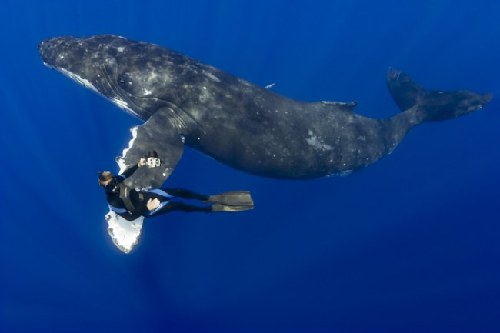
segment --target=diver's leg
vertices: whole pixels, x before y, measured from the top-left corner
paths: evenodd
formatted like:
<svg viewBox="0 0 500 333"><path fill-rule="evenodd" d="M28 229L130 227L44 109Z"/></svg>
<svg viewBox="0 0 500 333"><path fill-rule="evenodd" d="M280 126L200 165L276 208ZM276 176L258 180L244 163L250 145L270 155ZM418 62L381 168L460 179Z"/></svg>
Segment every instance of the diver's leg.
<svg viewBox="0 0 500 333"><path fill-rule="evenodd" d="M210 205L204 206L200 206L190 205L185 203L173 201L169 201L169 202L164 205L164 206L153 212L148 216L155 216L165 214L173 211L196 212L212 212L212 206Z"/></svg>
<svg viewBox="0 0 500 333"><path fill-rule="evenodd" d="M199 194L195 192L192 191L179 188L163 188L162 190L175 197L178 197L188 199L194 199L202 201L207 201L209 197L208 195Z"/></svg>

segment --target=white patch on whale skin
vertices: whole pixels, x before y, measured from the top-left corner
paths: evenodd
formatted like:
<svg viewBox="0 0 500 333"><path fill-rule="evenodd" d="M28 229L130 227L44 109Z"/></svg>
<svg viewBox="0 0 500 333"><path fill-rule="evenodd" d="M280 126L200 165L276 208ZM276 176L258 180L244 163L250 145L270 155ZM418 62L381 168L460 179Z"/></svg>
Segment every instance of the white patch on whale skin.
<svg viewBox="0 0 500 333"><path fill-rule="evenodd" d="M199 95L198 98L201 103L204 103L211 99L211 95L207 88L208 87L203 86L202 89L202 90Z"/></svg>
<svg viewBox="0 0 500 333"><path fill-rule="evenodd" d="M388 155L392 154L395 149L397 148L398 144L394 143L389 147L387 154Z"/></svg>
<svg viewBox="0 0 500 333"><path fill-rule="evenodd" d="M325 151L328 150L332 150L333 147L327 144L326 144L319 138L313 134L312 130L308 130L308 137L306 138L306 142L311 146L316 149Z"/></svg>
<svg viewBox="0 0 500 333"><path fill-rule="evenodd" d="M90 89L96 92L98 92L98 91L92 83L86 79L82 78L76 74L69 71L63 68L58 68L59 71L71 79L84 86L85 87Z"/></svg>
<svg viewBox="0 0 500 333"><path fill-rule="evenodd" d="M158 78L158 74L154 71L152 71L147 79L148 82L153 82Z"/></svg>
<svg viewBox="0 0 500 333"><path fill-rule="evenodd" d="M203 70L202 73L213 81L217 82L221 82L219 78L215 75L212 73L205 70Z"/></svg>
<svg viewBox="0 0 500 333"><path fill-rule="evenodd" d="M351 174L352 174L353 170L346 170L344 171L343 171L327 174L326 177L342 177L347 176Z"/></svg>
<svg viewBox="0 0 500 333"><path fill-rule="evenodd" d="M113 97L115 98L110 98L111 101L120 108L124 109L126 111L136 117L139 117L137 113L132 110L128 105L128 103L117 97Z"/></svg>
<svg viewBox="0 0 500 333"><path fill-rule="evenodd" d="M346 106L350 104L350 103L345 102L329 101L321 101L322 104L331 105Z"/></svg>
<svg viewBox="0 0 500 333"><path fill-rule="evenodd" d="M137 133L138 127L136 126L132 128L131 127L130 131L132 135L132 138L129 142L128 147L123 150L122 155L122 156L118 158L116 162L117 162L119 169L119 174L122 174L128 167L125 163L125 159L128 151L130 150L134 143L137 136Z"/></svg>

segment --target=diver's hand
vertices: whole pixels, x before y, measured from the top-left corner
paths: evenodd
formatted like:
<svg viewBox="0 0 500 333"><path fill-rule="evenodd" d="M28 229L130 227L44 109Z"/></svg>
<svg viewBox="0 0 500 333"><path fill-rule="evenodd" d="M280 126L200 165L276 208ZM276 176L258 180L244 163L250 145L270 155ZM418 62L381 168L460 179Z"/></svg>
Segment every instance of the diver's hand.
<svg viewBox="0 0 500 333"><path fill-rule="evenodd" d="M157 209L160 204L160 200L156 198L152 199L150 198L147 202L147 208L149 211L153 211L153 210Z"/></svg>
<svg viewBox="0 0 500 333"><path fill-rule="evenodd" d="M147 165L147 159L145 158L141 158L138 163L138 166L141 167Z"/></svg>

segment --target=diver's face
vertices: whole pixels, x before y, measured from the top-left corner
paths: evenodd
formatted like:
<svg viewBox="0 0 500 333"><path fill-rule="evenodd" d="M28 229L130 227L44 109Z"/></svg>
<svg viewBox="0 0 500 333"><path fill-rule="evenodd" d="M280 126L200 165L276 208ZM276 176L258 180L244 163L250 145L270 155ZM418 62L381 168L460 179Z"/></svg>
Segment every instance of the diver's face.
<svg viewBox="0 0 500 333"><path fill-rule="evenodd" d="M101 182L101 186L105 189L106 192L116 192L117 190L117 183L116 179L112 178L111 179Z"/></svg>

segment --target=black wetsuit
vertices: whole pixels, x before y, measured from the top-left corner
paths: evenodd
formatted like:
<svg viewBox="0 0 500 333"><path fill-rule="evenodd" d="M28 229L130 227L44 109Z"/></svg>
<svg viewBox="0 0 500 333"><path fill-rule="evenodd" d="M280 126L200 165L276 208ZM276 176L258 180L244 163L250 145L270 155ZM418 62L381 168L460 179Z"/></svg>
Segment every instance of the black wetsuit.
<svg viewBox="0 0 500 333"><path fill-rule="evenodd" d="M207 201L209 196L196 193L185 189L173 188L153 189L145 191L137 191L134 189L126 188L127 194L125 199L123 199L123 188L126 184L122 184L125 179L130 176L138 169L137 165L128 169L120 175L113 176L113 180L105 188L106 196L109 208L117 214L126 219L131 221L141 216L147 217L151 217L167 213L172 211L203 212L212 212L211 204L206 203L201 206L189 204L182 201L182 199L193 199L201 201ZM154 210L150 212L147 208L147 203L149 199L156 199L160 200L160 205ZM122 191L122 197L119 195ZM124 200L128 200L127 204Z"/></svg>

